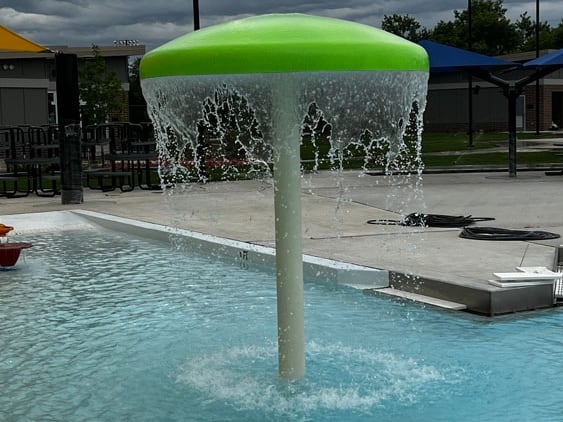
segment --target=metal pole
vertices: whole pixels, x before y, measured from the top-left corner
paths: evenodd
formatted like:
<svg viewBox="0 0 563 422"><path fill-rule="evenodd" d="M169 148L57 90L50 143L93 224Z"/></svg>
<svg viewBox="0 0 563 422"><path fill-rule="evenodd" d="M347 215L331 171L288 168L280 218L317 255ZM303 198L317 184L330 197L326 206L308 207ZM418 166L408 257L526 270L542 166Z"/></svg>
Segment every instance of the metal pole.
<svg viewBox="0 0 563 422"><path fill-rule="evenodd" d="M199 14L199 1L197 0L193 0L193 15L194 31L198 30L200 29Z"/></svg>
<svg viewBox="0 0 563 422"><path fill-rule="evenodd" d="M540 134L540 83L538 78L535 83L535 115L536 125L535 123L536 130L536 134ZM539 56L539 47L540 49L539 42L540 29L539 12L539 0L536 0L536 21L535 34L536 40L535 38L536 48L536 58L540 57Z"/></svg>
<svg viewBox="0 0 563 422"><path fill-rule="evenodd" d="M517 91L513 89L509 89L508 94L508 118L509 140L509 177L517 177L517 148L516 125L516 102L519 95Z"/></svg>
<svg viewBox="0 0 563 422"><path fill-rule="evenodd" d="M56 53L55 57L56 71L57 109L58 115L60 154L61 180L61 204L79 204L83 202L82 172L82 161L79 124L80 120L79 92L77 56L73 54Z"/></svg>
<svg viewBox="0 0 563 422"><path fill-rule="evenodd" d="M473 147L473 86L472 75L468 73L468 138L468 143L469 147ZM472 49L472 15L471 0L468 0L468 4L467 8L468 14L468 50L471 51Z"/></svg>
<svg viewBox="0 0 563 422"><path fill-rule="evenodd" d="M273 174L274 188L277 297L279 374L282 379L301 379L305 374L304 300L302 246L301 197L300 138L297 129L297 99L291 82L292 74L279 76L273 87L273 107L276 111L273 124L274 131L273 136L274 169Z"/></svg>

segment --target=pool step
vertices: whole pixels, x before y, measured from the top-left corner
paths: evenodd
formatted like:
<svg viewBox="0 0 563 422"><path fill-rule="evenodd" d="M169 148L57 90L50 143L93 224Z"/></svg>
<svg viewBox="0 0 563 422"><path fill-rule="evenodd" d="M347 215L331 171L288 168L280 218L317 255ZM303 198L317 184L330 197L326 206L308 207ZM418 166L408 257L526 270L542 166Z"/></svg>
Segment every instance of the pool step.
<svg viewBox="0 0 563 422"><path fill-rule="evenodd" d="M505 288L510 287L524 287L545 284L552 284L561 280L561 273L557 273L550 270L545 267L516 267L517 272L493 273L496 279L489 280L489 284L499 287Z"/></svg>
<svg viewBox="0 0 563 422"><path fill-rule="evenodd" d="M392 288L382 288L380 289L373 289L373 292L398 297L404 298L418 302L420 302L431 305L446 309L453 310L464 310L468 307L464 304L459 303L436 298L419 294L396 289Z"/></svg>

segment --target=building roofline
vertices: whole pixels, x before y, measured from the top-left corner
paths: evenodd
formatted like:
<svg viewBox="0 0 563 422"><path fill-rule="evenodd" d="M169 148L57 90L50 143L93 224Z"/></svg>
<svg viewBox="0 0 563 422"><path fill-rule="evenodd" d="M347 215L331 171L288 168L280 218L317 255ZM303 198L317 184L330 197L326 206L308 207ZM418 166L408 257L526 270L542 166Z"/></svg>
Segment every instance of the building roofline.
<svg viewBox="0 0 563 422"><path fill-rule="evenodd" d="M517 53L505 54L506 55L494 56L497 58L509 61L518 62L526 62L532 60L536 58L536 50L530 51ZM554 49L545 49L539 51L539 57L540 57L553 52L557 50Z"/></svg>
<svg viewBox="0 0 563 422"><path fill-rule="evenodd" d="M0 60L5 59L31 59L54 58L56 52L71 54L76 54L78 58L86 58L93 57L92 46L84 47L62 46L49 46L47 47L53 51L51 52L33 53L26 52L0 51ZM98 46L101 57L119 57L140 56L145 54L146 45L133 45L129 46L125 45L118 45L114 46Z"/></svg>

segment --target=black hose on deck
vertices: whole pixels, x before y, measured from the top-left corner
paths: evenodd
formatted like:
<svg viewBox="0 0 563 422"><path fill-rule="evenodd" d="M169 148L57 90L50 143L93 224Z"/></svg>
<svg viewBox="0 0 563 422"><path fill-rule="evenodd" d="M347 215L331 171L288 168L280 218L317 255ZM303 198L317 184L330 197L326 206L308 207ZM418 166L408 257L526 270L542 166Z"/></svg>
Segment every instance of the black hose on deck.
<svg viewBox="0 0 563 422"><path fill-rule="evenodd" d="M388 220L384 219L378 220L368 220L367 224L397 225L408 226L433 227L452 228L458 228L467 226L477 222L494 220L494 218L488 217L456 216L435 214L412 213L407 215L400 220Z"/></svg>
<svg viewBox="0 0 563 422"><path fill-rule="evenodd" d="M411 213L405 216L400 220L381 219L377 220L368 220L367 224L394 225L428 227L457 228L464 228L458 237L477 240L521 240L525 241L554 239L561 238L559 234L543 231L532 231L516 230L488 227L466 227L477 222L496 220L495 218L487 217L457 216L436 214Z"/></svg>
<svg viewBox="0 0 563 422"><path fill-rule="evenodd" d="M474 228L465 227L460 234L459 237L468 239L481 240L508 240L512 241L521 240L525 241L554 239L561 238L559 234L543 231L534 231L514 230L490 227L472 227Z"/></svg>

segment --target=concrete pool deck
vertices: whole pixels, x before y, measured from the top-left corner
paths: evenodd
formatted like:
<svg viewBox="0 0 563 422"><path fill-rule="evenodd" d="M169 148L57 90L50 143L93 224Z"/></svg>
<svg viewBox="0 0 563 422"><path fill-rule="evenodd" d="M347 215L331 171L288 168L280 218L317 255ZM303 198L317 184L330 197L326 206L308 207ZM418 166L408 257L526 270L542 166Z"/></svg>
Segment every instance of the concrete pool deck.
<svg viewBox="0 0 563 422"><path fill-rule="evenodd" d="M389 271L390 285L396 289L459 303L470 311L490 315L548 307L553 304L552 285L546 284L529 287L502 288L493 286L487 281L493 278L493 273L514 272L517 266L554 268L562 239L542 241L487 241L459 238L460 229L406 227L395 225L366 224L369 219L399 219L400 215L414 212L496 218L474 225L525 230L543 230L563 235L563 176L546 176L544 172L520 172L516 178L510 178L504 173L423 174L420 190L413 191L411 185L417 176L396 176L394 182L382 176L359 176L357 172L344 172L340 184L331 172L303 176L302 185L304 253L310 255ZM274 232L273 187L269 181L240 181L195 185L180 194L170 195L166 193L136 189L130 192L84 190L84 203L80 205L61 205L59 197L49 198L32 196L12 199L0 198L0 223L5 215L62 210L82 209L159 224L167 225L259 245L274 246Z"/></svg>

